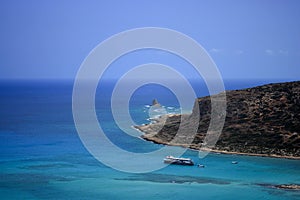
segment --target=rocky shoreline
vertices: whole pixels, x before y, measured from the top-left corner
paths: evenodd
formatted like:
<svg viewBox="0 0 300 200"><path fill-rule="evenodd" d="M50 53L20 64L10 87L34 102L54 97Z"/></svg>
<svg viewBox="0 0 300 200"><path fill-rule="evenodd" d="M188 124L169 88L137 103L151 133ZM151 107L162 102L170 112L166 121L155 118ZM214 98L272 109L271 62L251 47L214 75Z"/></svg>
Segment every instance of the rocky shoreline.
<svg viewBox="0 0 300 200"><path fill-rule="evenodd" d="M134 127L144 133L141 137L146 140L161 144L179 146L204 151L209 151L221 153L260 156L295 159L300 159L300 81L292 82L271 84L240 90L226 91L227 105L225 123L222 132L216 145L212 147L203 146L211 115L211 102L209 96L196 99L192 114L188 115L170 115L162 116L153 123ZM176 137L179 127L183 127L181 135ZM196 129L196 135L188 135Z"/></svg>
<svg viewBox="0 0 300 200"><path fill-rule="evenodd" d="M279 185L265 184L257 184L257 185L269 188L283 189L286 190L300 190L300 185L298 184L283 184Z"/></svg>

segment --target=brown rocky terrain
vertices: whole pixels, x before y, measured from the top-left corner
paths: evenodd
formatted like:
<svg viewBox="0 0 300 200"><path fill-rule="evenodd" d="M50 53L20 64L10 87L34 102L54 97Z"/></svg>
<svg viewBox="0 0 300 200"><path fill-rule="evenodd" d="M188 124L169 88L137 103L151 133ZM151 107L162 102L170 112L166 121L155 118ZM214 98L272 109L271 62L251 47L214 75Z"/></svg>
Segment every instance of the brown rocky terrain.
<svg viewBox="0 0 300 200"><path fill-rule="evenodd" d="M213 151L227 153L234 153L254 155L295 158L300 158L300 81L293 82L270 84L247 89L228 91L226 93L227 105L225 123L221 134L215 146L210 148ZM158 143L182 146L200 150L203 144L207 132L211 117L211 101L209 96L196 99L193 111L191 115L173 115L163 116L155 123L135 127L145 133L142 138ZM179 126L183 127L181 135L176 138ZM197 127L196 135L189 135L189 132Z"/></svg>

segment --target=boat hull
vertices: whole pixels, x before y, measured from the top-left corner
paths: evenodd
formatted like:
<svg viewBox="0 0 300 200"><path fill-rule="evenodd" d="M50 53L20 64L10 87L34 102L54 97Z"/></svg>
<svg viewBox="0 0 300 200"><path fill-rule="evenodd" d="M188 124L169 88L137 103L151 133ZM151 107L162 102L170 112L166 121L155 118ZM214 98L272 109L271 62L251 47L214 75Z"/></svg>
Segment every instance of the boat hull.
<svg viewBox="0 0 300 200"><path fill-rule="evenodd" d="M188 159L172 158L165 158L164 161L164 163L169 164L182 165L186 165L193 166L194 164L194 162L192 160Z"/></svg>

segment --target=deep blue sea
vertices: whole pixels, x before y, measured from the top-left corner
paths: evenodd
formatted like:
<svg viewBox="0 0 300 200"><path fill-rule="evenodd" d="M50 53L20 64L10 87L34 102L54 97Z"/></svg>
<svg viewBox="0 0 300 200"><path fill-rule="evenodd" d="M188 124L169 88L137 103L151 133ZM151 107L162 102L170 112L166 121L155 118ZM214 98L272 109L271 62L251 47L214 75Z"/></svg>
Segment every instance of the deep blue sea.
<svg viewBox="0 0 300 200"><path fill-rule="evenodd" d="M198 159L198 152L189 150L183 155L191 158L197 163L205 164L206 168L199 168L195 166L179 166L171 165L157 171L146 173L131 173L121 172L106 166L93 157L85 148L78 135L74 123L72 113L72 81L1 81L0 86L0 199L272 199L300 199L300 192L296 191L276 189L268 186L276 184L300 184L300 161L293 160L245 156L216 154L212 153L202 159ZM99 85L96 96L96 112L102 127L110 140L123 149L134 152L150 152L163 146L144 141L137 137L130 136L123 132L114 122L110 108L110 98L113 86L110 81ZM167 109L168 113L178 113L181 109L175 95L165 88L157 85L146 85L135 92L129 102L129 111L135 123L140 124L149 123L148 106L155 97ZM225 81L226 89L239 89L271 82L266 80L260 81ZM195 82L193 85L197 95L202 96L208 94L204 86ZM136 160L119 160L120 165L126 162L136 163ZM152 165L146 159L144 165ZM231 164L232 161L239 161L236 165Z"/></svg>

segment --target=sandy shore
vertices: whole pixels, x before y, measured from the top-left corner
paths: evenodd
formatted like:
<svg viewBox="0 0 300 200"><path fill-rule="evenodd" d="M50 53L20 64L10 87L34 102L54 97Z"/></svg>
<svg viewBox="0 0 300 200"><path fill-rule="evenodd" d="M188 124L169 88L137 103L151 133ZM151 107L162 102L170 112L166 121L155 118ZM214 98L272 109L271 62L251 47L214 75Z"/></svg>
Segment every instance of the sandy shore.
<svg viewBox="0 0 300 200"><path fill-rule="evenodd" d="M171 143L167 142L155 137L153 137L153 134L144 132L143 128L139 127L133 127L144 134L141 137L142 139L153 142L157 144L161 144L166 145L183 147L184 148L188 148L194 150L208 152L226 154L239 155L252 156L267 157L278 158L289 159L300 160L300 157L284 155L270 154L266 154L250 153L238 152L221 150L205 148L197 146L193 144L185 144Z"/></svg>
<svg viewBox="0 0 300 200"><path fill-rule="evenodd" d="M220 150L209 149L203 150L205 149L199 149L202 151L209 151L214 153L229 154L241 155L252 156L269 157L277 158L292 159L296 160L300 160L300 157L290 156L285 156L273 154L261 154L251 153L235 152Z"/></svg>

